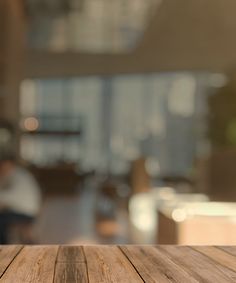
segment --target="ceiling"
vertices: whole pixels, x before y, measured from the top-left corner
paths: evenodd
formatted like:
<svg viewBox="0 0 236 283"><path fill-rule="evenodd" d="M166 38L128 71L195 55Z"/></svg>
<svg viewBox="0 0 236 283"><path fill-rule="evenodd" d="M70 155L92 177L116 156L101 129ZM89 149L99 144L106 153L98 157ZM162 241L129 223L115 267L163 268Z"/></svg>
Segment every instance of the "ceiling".
<svg viewBox="0 0 236 283"><path fill-rule="evenodd" d="M152 16L161 2L161 0L72 0L27 0L26 10L28 17L28 43L30 47L58 52L74 51L77 52L102 53L122 53L134 48L140 40Z"/></svg>
<svg viewBox="0 0 236 283"><path fill-rule="evenodd" d="M78 52L70 51L59 53L44 51L30 51L29 54L26 69L26 75L31 77L46 76L72 76L88 74L101 74L124 73L146 72L161 71L186 70L209 70L218 71L234 69L236 65L236 19L235 15L236 7L236 0L163 0L155 14L151 19L141 40L136 48L128 53L124 54L91 54L84 52Z"/></svg>

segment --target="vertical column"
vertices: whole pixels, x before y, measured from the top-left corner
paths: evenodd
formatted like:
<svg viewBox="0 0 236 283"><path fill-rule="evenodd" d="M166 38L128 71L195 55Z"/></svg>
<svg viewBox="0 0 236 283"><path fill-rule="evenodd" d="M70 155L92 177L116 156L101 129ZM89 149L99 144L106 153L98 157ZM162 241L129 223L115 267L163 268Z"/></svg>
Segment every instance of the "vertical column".
<svg viewBox="0 0 236 283"><path fill-rule="evenodd" d="M23 7L22 1L9 0L5 0L5 29L6 33L4 38L5 44L5 53L4 57L5 61L4 68L4 103L4 116L8 119L15 123L19 120L19 94L20 84L22 80L23 66L24 35L25 23Z"/></svg>
<svg viewBox="0 0 236 283"><path fill-rule="evenodd" d="M23 1L17 0L1 0L0 3L0 118L6 119L17 127L19 119L19 98L20 86L23 76L24 43L25 43L24 37L25 33L25 18L24 14ZM16 150L18 153L19 138L19 134L17 129L15 144Z"/></svg>

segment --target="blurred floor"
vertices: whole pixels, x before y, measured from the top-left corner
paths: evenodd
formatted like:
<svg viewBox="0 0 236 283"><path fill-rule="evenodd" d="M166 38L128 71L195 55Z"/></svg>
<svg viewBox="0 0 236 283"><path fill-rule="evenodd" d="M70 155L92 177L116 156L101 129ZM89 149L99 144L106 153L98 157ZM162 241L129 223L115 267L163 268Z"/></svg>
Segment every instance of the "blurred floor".
<svg viewBox="0 0 236 283"><path fill-rule="evenodd" d="M98 200L96 192L96 187L93 182L92 184L87 184L80 194L72 196L56 196L47 198L42 208L42 211L35 226L36 234L36 243L43 244L94 244L98 243L107 244L125 244L129 243L129 237L128 216L126 211L121 211L117 212L117 217L115 223L107 223L106 221L101 223L104 231L108 229L114 230L113 235L109 237L98 235L96 228L96 205Z"/></svg>
<svg viewBox="0 0 236 283"><path fill-rule="evenodd" d="M82 194L74 196L60 196L48 198L45 202L40 216L37 223L36 227L38 238L38 242L41 244L63 244L75 242L79 241L84 242L95 242L94 219L94 211L96 196L94 192L92 187L87 187Z"/></svg>

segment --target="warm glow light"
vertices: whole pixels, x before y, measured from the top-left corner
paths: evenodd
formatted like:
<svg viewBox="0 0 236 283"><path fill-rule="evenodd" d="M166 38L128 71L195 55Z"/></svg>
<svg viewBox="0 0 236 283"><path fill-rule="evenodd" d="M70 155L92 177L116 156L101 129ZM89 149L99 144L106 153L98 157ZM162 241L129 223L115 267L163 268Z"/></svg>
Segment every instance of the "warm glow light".
<svg viewBox="0 0 236 283"><path fill-rule="evenodd" d="M226 85L228 81L228 79L226 75L224 74L218 73L214 73L216 74L211 74L209 78L209 85L216 88L220 88Z"/></svg>
<svg viewBox="0 0 236 283"><path fill-rule="evenodd" d="M186 216L186 211L183 209L175 209L172 213L172 217L174 221L179 222L181 222L185 220L187 215Z"/></svg>
<svg viewBox="0 0 236 283"><path fill-rule="evenodd" d="M156 216L156 208L155 201L152 197L151 195L144 193L133 195L129 203L129 211L131 223L138 229L144 232L153 231L156 229L156 225L157 221Z"/></svg>
<svg viewBox="0 0 236 283"><path fill-rule="evenodd" d="M36 131L39 127L39 121L34 117L29 117L25 119L23 125L26 130L31 131Z"/></svg>

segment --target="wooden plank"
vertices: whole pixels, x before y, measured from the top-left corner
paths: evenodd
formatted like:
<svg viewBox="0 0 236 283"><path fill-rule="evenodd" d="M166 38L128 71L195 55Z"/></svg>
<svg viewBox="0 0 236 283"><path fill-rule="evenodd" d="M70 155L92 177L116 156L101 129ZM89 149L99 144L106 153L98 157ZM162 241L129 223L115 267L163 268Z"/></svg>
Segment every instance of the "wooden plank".
<svg viewBox="0 0 236 283"><path fill-rule="evenodd" d="M85 262L85 258L82 247L78 246L60 246L57 259L57 262L63 262L72 263L81 262Z"/></svg>
<svg viewBox="0 0 236 283"><path fill-rule="evenodd" d="M23 247L24 246L0 246L0 277L2 276L5 271L17 255Z"/></svg>
<svg viewBox="0 0 236 283"><path fill-rule="evenodd" d="M200 282L228 283L232 282L236 282L235 272L232 271L216 263L211 261L208 257L194 250L189 247L183 246L163 246L161 247L157 247L167 254L176 264L180 265L187 271L191 273L193 277L197 279Z"/></svg>
<svg viewBox="0 0 236 283"><path fill-rule="evenodd" d="M222 250L234 256L236 256L236 246L218 246L217 248Z"/></svg>
<svg viewBox="0 0 236 283"><path fill-rule="evenodd" d="M57 263L56 266L55 274L54 283L86 283L90 282L88 280L86 264L84 263Z"/></svg>
<svg viewBox="0 0 236 283"><path fill-rule="evenodd" d="M172 282L187 283L195 283L199 282L188 272L169 259L165 254L154 247L148 246L143 247L133 246L122 246L121 248L123 252L124 252L145 282L154 283L168 283Z"/></svg>
<svg viewBox="0 0 236 283"><path fill-rule="evenodd" d="M121 251L118 247L114 246L85 246L84 248L88 271L89 283L143 283L143 281L139 275L129 261Z"/></svg>
<svg viewBox="0 0 236 283"><path fill-rule="evenodd" d="M177 246L121 246L120 248L116 246L86 246L83 248L79 246L45 246L0 246L0 282L7 283L28 283L32 282L57 283L128 283L141 283L145 282L152 283L195 283L200 282L213 283L225 283L236 282L236 247L221 247L197 246L193 247Z"/></svg>
<svg viewBox="0 0 236 283"><path fill-rule="evenodd" d="M236 257L224 251L214 247L206 246L195 246L194 249L207 256L212 260L227 268L232 269L230 270L236 271ZM236 274L235 275L236 277Z"/></svg>
<svg viewBox="0 0 236 283"><path fill-rule="evenodd" d="M57 246L50 246L46 247L40 246L28 246L24 247L20 253L15 259L3 275L0 282L9 283L31 283L35 282L52 283L53 281L54 271L56 259L58 248Z"/></svg>
<svg viewBox="0 0 236 283"><path fill-rule="evenodd" d="M60 246L58 253L57 261L56 266L55 272L54 283L88 283L87 268L86 266L84 253L82 247L78 246Z"/></svg>

